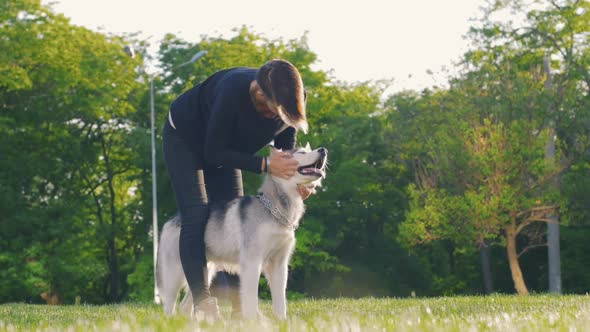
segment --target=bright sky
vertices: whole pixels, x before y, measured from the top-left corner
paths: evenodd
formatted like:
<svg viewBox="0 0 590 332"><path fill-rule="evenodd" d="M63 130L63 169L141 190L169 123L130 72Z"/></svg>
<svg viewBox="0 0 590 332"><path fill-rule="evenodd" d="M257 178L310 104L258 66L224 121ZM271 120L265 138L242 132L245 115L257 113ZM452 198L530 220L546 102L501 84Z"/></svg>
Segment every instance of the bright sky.
<svg viewBox="0 0 590 332"><path fill-rule="evenodd" d="M299 38L307 30L310 49L318 55L317 69L330 70L334 78L352 83L362 81L384 79L394 79L393 90L420 89L444 82L444 78L437 76L443 66L452 67L452 63L467 49L468 43L463 38L470 25L470 19L479 15L479 8L486 0L404 0L301 0L295 1L267 0L212 0L208 1L182 0L42 0L45 4L52 3L55 11L69 17L74 24L113 33L142 32L141 36L156 44L165 33L173 33L186 40L193 42L200 40L201 35L232 37L232 29L246 25L254 32L262 34L270 38ZM426 73L430 70L436 74L432 76Z"/></svg>

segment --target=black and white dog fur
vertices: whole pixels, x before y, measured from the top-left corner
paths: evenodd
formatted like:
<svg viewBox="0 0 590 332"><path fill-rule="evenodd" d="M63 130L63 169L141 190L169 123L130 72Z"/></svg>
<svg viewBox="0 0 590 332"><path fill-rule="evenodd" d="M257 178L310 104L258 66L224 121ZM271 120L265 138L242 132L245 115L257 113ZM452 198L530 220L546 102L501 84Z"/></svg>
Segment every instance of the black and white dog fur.
<svg viewBox="0 0 590 332"><path fill-rule="evenodd" d="M230 201L220 209L212 209L206 228L205 235L207 266L206 282L210 284L214 275L221 270L240 275L241 315L249 320L258 316L258 289L260 274L264 273L270 287L273 310L278 318L285 319L287 314L286 291L288 272L288 264L295 247L295 231L304 212L304 203L296 187L301 184L317 186L325 176L327 153L326 148L319 148L312 151L309 144L304 148L289 151L299 163L300 167L294 176L288 179L267 175L257 196L245 196ZM188 288L181 264L179 250L180 218L175 217L163 226L157 260L157 285L165 313L170 314L174 313L180 291L184 289L187 294L181 303L181 311L191 312L192 304L192 297Z"/></svg>

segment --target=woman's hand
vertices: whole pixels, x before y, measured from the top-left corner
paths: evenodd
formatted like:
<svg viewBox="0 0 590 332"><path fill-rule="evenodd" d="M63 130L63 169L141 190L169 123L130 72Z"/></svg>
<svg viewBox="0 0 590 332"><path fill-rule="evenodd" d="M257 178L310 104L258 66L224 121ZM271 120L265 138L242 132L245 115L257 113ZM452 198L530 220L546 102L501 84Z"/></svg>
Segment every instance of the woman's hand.
<svg viewBox="0 0 590 332"><path fill-rule="evenodd" d="M290 153L270 148L270 172L272 175L287 179L293 176L297 172L298 164L297 160L292 157Z"/></svg>

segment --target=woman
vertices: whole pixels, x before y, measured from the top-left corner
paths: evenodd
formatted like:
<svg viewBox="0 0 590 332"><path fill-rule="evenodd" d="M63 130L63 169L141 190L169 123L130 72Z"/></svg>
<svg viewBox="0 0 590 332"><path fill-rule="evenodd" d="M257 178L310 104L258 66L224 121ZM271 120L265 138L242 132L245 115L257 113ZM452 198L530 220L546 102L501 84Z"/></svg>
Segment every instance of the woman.
<svg viewBox="0 0 590 332"><path fill-rule="evenodd" d="M179 242L181 263L193 297L193 312L202 311L206 316L219 317L219 311L216 299L211 296L204 282L204 270L206 266L204 232L209 212L208 207L210 202L228 201L243 194L241 170L259 173L265 172L284 178L292 177L297 170L297 163L288 153L276 151L264 159L254 154L273 140L277 149L290 149L295 147L297 130L307 131L304 88L299 72L290 62L282 60L271 60L258 69L240 67L220 71L178 97L172 104L163 132L164 156L167 169L171 180L182 222ZM299 192L305 200L310 194L310 189L301 186Z"/></svg>

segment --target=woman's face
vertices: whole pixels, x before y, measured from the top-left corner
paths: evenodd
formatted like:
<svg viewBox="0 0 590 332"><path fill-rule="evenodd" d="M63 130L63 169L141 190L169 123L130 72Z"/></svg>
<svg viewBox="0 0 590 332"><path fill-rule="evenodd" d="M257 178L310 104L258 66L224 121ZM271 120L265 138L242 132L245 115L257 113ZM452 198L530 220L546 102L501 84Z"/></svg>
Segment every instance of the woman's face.
<svg viewBox="0 0 590 332"><path fill-rule="evenodd" d="M256 101L256 109L264 116L268 118L272 118L278 116L278 105L271 99L266 97L261 88L258 87L255 97Z"/></svg>

